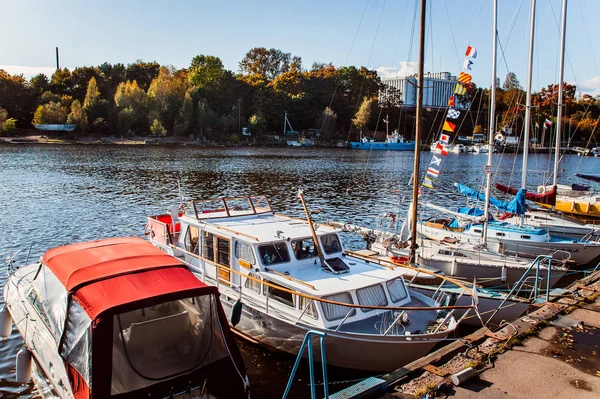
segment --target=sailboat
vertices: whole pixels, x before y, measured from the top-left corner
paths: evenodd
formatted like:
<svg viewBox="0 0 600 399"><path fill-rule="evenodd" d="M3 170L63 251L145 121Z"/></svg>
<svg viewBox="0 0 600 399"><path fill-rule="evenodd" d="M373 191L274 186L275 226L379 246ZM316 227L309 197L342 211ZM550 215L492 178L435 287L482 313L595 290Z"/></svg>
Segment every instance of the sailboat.
<svg viewBox="0 0 600 399"><path fill-rule="evenodd" d="M573 190L568 186L561 194L558 183L558 169L560 158L560 148L562 132L562 122L564 88L564 67L566 28L567 0L563 0L559 70L559 80L557 122L553 178L553 185L549 188L543 186L538 188L541 194L528 194L528 198L543 208L550 209L578 219L586 223L592 223L600 221L600 194ZM572 223L563 222L564 218L553 216L547 212L544 217L552 220L551 225L558 229L566 224L567 229L583 236L587 236L590 232L590 226L577 226ZM526 152L524 149L523 162L523 178L525 182L527 174L527 159ZM514 188L496 184L496 188L503 192L514 193ZM529 122L526 122L525 128L527 132ZM529 105L526 111L526 120L529 110ZM536 220L534 218L529 220L535 224Z"/></svg>
<svg viewBox="0 0 600 399"><path fill-rule="evenodd" d="M420 234L430 239L439 240L450 238L490 247L492 250L500 253L534 258L540 255L551 255L580 264L587 264L600 257L600 242L587 239L551 236L547 230L533 226L528 226L524 224L526 189L527 175L526 170L529 140L529 129L531 118L531 91L533 56L533 43L535 23L535 0L531 1L531 9L528 80L527 85L527 103L526 107L523 158L524 170L521 189L516 194L516 198L521 198L516 207L504 208L503 210L520 217L521 223L513 224L503 220L490 220L489 213L491 181L491 152L488 156L489 170L487 174L485 195L462 185L456 185L464 195L485 200L485 206L482 221L447 210L439 209L446 212L455 217L436 216L420 224ZM490 133L495 130L493 124L494 118L490 118ZM494 204L502 209L501 200ZM492 90L492 99L495 100L495 94ZM566 14L566 4L562 12ZM490 109L494 110L494 102Z"/></svg>
<svg viewBox="0 0 600 399"><path fill-rule="evenodd" d="M285 110L284 120L284 124L283 133L286 138L287 145L293 147L312 147L313 145L312 139L308 138L302 136L301 132L295 131L293 129L287 115L289 114ZM287 129L289 125L289 130Z"/></svg>

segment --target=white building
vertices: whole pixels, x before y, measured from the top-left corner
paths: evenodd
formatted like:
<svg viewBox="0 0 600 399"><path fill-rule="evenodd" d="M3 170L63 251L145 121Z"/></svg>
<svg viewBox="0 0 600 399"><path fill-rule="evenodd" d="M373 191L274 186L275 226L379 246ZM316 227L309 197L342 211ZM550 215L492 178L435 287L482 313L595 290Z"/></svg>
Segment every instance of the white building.
<svg viewBox="0 0 600 399"><path fill-rule="evenodd" d="M423 107L447 107L449 98L452 96L457 82L457 77L448 72L442 72L438 73L427 73L424 78ZM379 93L380 102L391 97L391 101L399 102L405 107L415 107L417 96L417 75L412 76L389 78L380 79L387 87ZM454 108L465 109L469 104L461 104L456 100Z"/></svg>

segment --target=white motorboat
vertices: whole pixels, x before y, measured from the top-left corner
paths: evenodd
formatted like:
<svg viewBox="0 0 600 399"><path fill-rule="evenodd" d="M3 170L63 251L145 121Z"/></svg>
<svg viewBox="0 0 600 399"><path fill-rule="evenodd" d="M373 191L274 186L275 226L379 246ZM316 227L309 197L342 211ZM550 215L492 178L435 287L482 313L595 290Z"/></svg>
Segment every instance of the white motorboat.
<svg viewBox="0 0 600 399"><path fill-rule="evenodd" d="M249 398L248 383L244 365L220 304L218 289L200 282L181 261L165 254L141 238L115 238L58 247L47 251L38 262L17 268L9 263L9 277L4 290L6 306L1 313L4 333L11 317L26 345L17 358L17 379L23 382L31 378L32 368L36 368L37 383L43 387L49 382L50 388L41 388L40 393L62 398L170 398L189 399L195 397L222 398Z"/></svg>
<svg viewBox="0 0 600 399"><path fill-rule="evenodd" d="M255 343L296 355L307 331L313 330L328 333L325 341L327 364L353 369L380 371L392 370L422 356L454 330L458 324L453 314L428 297L410 290L406 286L401 272L345 254L336 229L322 225L314 228L307 211L307 221L274 213L265 196L192 201L179 212L171 210L168 214L148 217L147 238L159 248L184 260L202 281L219 288L222 304L226 310L242 306L241 318L231 322L237 334Z"/></svg>

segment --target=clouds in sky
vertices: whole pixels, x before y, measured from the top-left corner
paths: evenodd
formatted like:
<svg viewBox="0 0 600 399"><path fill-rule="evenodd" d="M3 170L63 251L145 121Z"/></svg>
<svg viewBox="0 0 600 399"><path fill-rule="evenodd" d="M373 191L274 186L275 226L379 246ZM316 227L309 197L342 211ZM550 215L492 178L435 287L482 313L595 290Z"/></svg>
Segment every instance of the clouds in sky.
<svg viewBox="0 0 600 399"><path fill-rule="evenodd" d="M600 76L596 76L589 79L584 80L579 86L577 89L578 93L579 92L585 93L593 96L600 95Z"/></svg>
<svg viewBox="0 0 600 399"><path fill-rule="evenodd" d="M381 78L385 78L402 77L415 74L417 73L418 67L417 62L400 61L400 67L390 66L382 66L376 69L377 73Z"/></svg>
<svg viewBox="0 0 600 399"><path fill-rule="evenodd" d="M49 79L56 69L55 67L40 67L26 66L4 65L0 65L0 69L4 70L8 73L12 75L16 75L23 74L26 79L29 79L34 76L40 73L45 74Z"/></svg>

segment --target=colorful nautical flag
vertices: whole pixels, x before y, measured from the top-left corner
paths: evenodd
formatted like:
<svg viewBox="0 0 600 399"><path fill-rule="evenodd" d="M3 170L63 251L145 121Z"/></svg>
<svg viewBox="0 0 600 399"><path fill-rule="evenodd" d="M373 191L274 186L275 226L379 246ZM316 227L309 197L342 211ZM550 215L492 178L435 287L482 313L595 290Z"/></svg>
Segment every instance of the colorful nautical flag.
<svg viewBox="0 0 600 399"><path fill-rule="evenodd" d="M433 177L437 177L439 173L439 170L437 170L431 167L430 166L427 170L427 174L432 176Z"/></svg>
<svg viewBox="0 0 600 399"><path fill-rule="evenodd" d="M471 67L473 64L473 62L467 59L465 59L463 65L463 69L467 70L471 70L472 69Z"/></svg>
<svg viewBox="0 0 600 399"><path fill-rule="evenodd" d="M444 146L438 143L436 146L435 153L440 154L447 157L448 153L445 149Z"/></svg>
<svg viewBox="0 0 600 399"><path fill-rule="evenodd" d="M460 116L460 112L457 110L452 108L448 110L447 117L449 119L456 119Z"/></svg>
<svg viewBox="0 0 600 399"><path fill-rule="evenodd" d="M434 154L431 163L432 165L436 165L439 166L441 164L442 158L438 157L435 155Z"/></svg>
<svg viewBox="0 0 600 399"><path fill-rule="evenodd" d="M545 119L544 125L544 129L545 128L551 127L552 123L553 122L548 119Z"/></svg>
<svg viewBox="0 0 600 399"><path fill-rule="evenodd" d="M477 52L475 48L471 46L468 46L466 50L465 56L472 57L472 58L476 58L477 56Z"/></svg>
<svg viewBox="0 0 600 399"><path fill-rule="evenodd" d="M454 96L451 96L448 101L448 106L450 107L454 107L455 105Z"/></svg>
<svg viewBox="0 0 600 399"><path fill-rule="evenodd" d="M460 72L459 76L457 80L462 83L465 84L471 83L472 75L469 74L464 72Z"/></svg>
<svg viewBox="0 0 600 399"><path fill-rule="evenodd" d="M428 188L433 189L433 182L429 177L425 177L422 185Z"/></svg>
<svg viewBox="0 0 600 399"><path fill-rule="evenodd" d="M466 94L466 89L461 83L457 83L455 87L454 94L461 95L461 96Z"/></svg>
<svg viewBox="0 0 600 399"><path fill-rule="evenodd" d="M535 128L539 128L539 125L537 121L535 123Z"/></svg>
<svg viewBox="0 0 600 399"><path fill-rule="evenodd" d="M449 142L450 136L446 134L442 133L439 141L443 143L444 144L448 144Z"/></svg>
<svg viewBox="0 0 600 399"><path fill-rule="evenodd" d="M443 125L443 130L451 132L454 132L456 125L453 123L446 120Z"/></svg>

